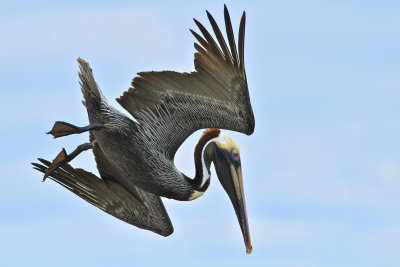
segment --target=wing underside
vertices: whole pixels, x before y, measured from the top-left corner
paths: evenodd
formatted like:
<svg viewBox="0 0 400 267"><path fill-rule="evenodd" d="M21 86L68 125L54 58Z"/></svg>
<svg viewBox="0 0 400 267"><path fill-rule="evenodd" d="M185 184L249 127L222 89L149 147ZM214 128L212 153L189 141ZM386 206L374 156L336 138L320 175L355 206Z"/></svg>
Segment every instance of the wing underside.
<svg viewBox="0 0 400 267"><path fill-rule="evenodd" d="M207 12L208 18L212 27L216 41L201 23L195 20L196 24L204 37L192 31L198 43L194 45L196 50L194 62L195 71L190 73L180 73L171 71L151 72L142 72L133 80L132 85L117 101L141 124L142 131L146 138L153 141L157 144L162 144L161 149L172 157L185 139L196 130L204 128L221 128L240 132L250 135L254 130L254 119L248 91L244 60L245 13L243 13L239 29L238 50L237 48L228 11L225 6L225 20L227 43L213 17Z"/></svg>
<svg viewBox="0 0 400 267"><path fill-rule="evenodd" d="M143 229L149 230L161 235L166 236L170 235L173 231L173 227L166 211L160 197L137 188L131 189L135 191L135 195L129 192L121 185L111 180L106 179L102 179L93 174L82 169L74 169L70 164L66 164L53 172L49 177L51 179L93 205L113 216L128 223ZM41 163L33 163L34 168L44 173L51 163L43 159L39 159Z"/></svg>

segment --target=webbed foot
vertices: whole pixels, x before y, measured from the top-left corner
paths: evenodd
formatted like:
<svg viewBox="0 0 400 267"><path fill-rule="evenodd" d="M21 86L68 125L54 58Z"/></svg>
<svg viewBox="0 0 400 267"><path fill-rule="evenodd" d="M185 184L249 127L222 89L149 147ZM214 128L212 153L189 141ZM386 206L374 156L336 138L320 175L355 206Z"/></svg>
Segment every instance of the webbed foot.
<svg viewBox="0 0 400 267"><path fill-rule="evenodd" d="M65 149L62 149L62 150L55 158L52 162L50 166L46 169L43 179L44 182L46 178L51 175L51 173L64 164L68 163L69 162L82 152L87 150L89 149L93 149L93 145L90 143L85 143L83 144L78 146L74 151L69 154L66 153Z"/></svg>
<svg viewBox="0 0 400 267"><path fill-rule="evenodd" d="M92 130L100 130L103 126L103 124L95 123L89 125L84 127L79 127L69 123L60 121L56 121L51 130L51 131L47 132L47 134L51 134L55 138L61 137L73 134L77 134Z"/></svg>

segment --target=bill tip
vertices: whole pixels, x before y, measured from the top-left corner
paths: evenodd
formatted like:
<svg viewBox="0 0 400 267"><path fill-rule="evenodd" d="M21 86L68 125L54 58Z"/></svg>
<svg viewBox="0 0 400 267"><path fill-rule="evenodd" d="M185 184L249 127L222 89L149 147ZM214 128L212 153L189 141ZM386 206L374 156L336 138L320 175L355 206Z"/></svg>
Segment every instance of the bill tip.
<svg viewBox="0 0 400 267"><path fill-rule="evenodd" d="M251 246L246 248L246 252L247 254L251 254L253 250Z"/></svg>

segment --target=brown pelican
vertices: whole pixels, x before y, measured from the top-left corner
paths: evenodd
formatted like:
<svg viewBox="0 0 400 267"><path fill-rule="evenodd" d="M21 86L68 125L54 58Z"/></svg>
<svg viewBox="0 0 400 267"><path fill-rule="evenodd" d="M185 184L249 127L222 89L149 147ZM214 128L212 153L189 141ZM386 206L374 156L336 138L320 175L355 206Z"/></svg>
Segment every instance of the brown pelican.
<svg viewBox="0 0 400 267"><path fill-rule="evenodd" d="M89 143L82 144L69 154L63 149L52 162L39 158L40 163L32 163L36 169L44 173L44 179L48 177L100 209L128 223L164 236L170 235L174 230L160 197L165 197L184 201L196 199L206 191L210 183L210 166L213 161L219 179L233 205L242 231L247 253L252 252L246 209L239 149L235 142L222 132L219 128L237 131L249 135L253 133L255 123L248 92L244 61L245 11L241 17L237 50L229 14L225 5L224 14L228 46L217 24L208 11L206 11L217 41L210 34L200 22L194 20L204 37L191 30L198 42L194 44L196 50L194 62L195 71L190 73L179 73L171 71L152 72L141 72L132 82L132 86L117 99L118 103L132 115L132 119L120 112L109 104L96 83L88 63L79 58L80 72L80 83L90 124L84 127L80 127L61 121L56 122L49 133L56 138L89 131ZM175 153L187 137L197 130L206 128L194 150L195 177L191 179L176 169L174 162ZM80 153L89 149L93 151L100 177L81 169L74 168L67 163Z"/></svg>

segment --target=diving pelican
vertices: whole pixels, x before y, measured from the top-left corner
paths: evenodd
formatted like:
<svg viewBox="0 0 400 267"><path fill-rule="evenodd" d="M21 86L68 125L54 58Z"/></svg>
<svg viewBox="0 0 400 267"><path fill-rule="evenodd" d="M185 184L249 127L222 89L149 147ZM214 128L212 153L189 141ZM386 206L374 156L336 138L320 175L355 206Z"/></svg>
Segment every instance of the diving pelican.
<svg viewBox="0 0 400 267"><path fill-rule="evenodd" d="M196 50L194 61L195 71L188 73L180 73L171 71L149 72L141 72L133 79L131 87L115 100L132 115L134 120L120 112L109 104L96 83L89 64L78 57L80 84L84 99L83 103L88 113L89 125L82 127L58 120L49 133L55 138L89 131L89 142L80 145L68 155L64 148L52 162L39 158L40 163L32 163L35 169L45 174L43 181L48 177L88 202L115 217L135 226L152 231L163 236L172 235L173 227L160 197L164 197L184 201L193 200L204 194L210 183L210 167L213 162L218 178L233 204L242 232L247 254L252 252L246 208L239 148L232 139L222 132L221 128L240 132L249 135L253 133L255 122L248 91L244 60L245 11L241 17L237 50L228 9L224 5L224 17L228 42L226 42L216 22L207 10L207 15L215 35L217 42L201 23L194 19L203 37L191 30L198 43L193 44ZM205 130L194 150L195 177L191 179L179 171L174 164L175 153L188 136L200 128ZM67 163L85 150L92 150L100 177L82 169L74 168Z"/></svg>

